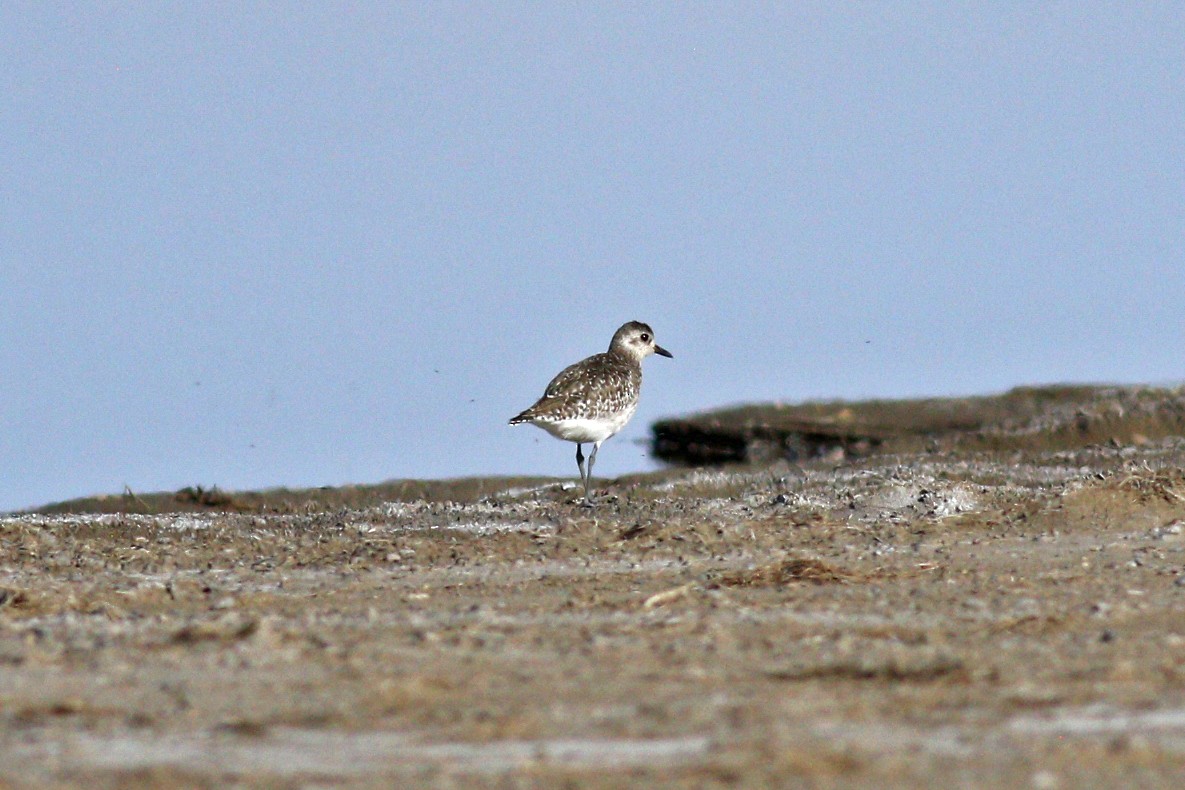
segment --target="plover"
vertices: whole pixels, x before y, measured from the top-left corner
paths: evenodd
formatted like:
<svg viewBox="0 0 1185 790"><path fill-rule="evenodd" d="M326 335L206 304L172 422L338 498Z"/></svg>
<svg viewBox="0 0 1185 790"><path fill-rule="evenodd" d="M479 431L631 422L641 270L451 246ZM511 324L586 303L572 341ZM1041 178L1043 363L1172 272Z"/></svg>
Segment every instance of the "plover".
<svg viewBox="0 0 1185 790"><path fill-rule="evenodd" d="M654 353L670 358L672 354L655 343L653 330L645 323L631 321L621 326L614 334L607 352L594 355L564 369L548 385L543 396L532 406L509 420L509 424L531 423L558 438L577 443L576 458L585 493L585 504L592 504L590 488L593 467L600 445L624 427L636 412L642 379L641 361ZM583 443L593 443L586 470Z"/></svg>

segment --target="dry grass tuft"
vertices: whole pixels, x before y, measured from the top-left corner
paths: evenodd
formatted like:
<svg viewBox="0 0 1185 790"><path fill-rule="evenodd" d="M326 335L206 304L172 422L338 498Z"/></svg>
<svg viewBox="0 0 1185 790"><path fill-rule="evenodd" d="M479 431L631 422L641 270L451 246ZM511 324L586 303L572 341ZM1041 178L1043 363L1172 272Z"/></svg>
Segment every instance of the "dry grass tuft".
<svg viewBox="0 0 1185 790"><path fill-rule="evenodd" d="M727 573L721 576L719 583L725 586L758 587L770 587L783 586L793 582L806 582L817 584L847 583L858 579L859 575L836 567L812 558L796 558L790 557L772 564L748 570Z"/></svg>
<svg viewBox="0 0 1185 790"><path fill-rule="evenodd" d="M181 489L174 494L175 502L207 508L227 510L247 510L251 509L248 503L241 501L231 494L215 486L207 490L200 485Z"/></svg>
<svg viewBox="0 0 1185 790"><path fill-rule="evenodd" d="M1106 480L1105 484L1117 490L1135 493L1145 500L1160 499L1173 504L1185 503L1185 471L1178 469L1153 469L1147 466L1143 466L1124 471Z"/></svg>

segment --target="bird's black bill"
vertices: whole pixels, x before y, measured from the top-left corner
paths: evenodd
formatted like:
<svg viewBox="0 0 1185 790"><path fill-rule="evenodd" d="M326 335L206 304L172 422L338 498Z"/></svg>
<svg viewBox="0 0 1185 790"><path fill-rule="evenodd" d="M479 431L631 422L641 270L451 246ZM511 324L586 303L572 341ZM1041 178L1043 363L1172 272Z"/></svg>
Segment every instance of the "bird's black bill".
<svg viewBox="0 0 1185 790"><path fill-rule="evenodd" d="M660 346L655 345L654 349L656 354L669 358L673 358L673 355L668 351Z"/></svg>

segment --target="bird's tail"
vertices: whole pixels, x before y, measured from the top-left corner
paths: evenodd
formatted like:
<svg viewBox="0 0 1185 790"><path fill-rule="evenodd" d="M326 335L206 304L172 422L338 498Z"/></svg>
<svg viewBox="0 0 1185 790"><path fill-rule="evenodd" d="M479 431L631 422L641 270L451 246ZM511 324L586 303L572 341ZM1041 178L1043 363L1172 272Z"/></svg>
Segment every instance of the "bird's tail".
<svg viewBox="0 0 1185 790"><path fill-rule="evenodd" d="M533 415L530 412L530 410L526 410L510 419L508 424L513 425L529 422L533 419Z"/></svg>

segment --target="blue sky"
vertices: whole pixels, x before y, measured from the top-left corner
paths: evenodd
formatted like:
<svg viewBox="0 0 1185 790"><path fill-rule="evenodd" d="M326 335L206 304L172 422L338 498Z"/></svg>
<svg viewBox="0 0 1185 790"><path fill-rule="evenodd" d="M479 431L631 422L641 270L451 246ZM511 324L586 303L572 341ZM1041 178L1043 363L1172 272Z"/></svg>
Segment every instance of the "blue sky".
<svg viewBox="0 0 1185 790"><path fill-rule="evenodd" d="M0 510L95 493L216 485L232 488L378 482L387 478L533 473L575 476L573 448L529 426L506 426L562 366L603 349L624 320L647 320L676 359L648 359L644 401L635 422L603 448L596 471L605 477L647 467L648 424L656 418L745 401L980 393L1048 381L1180 382L1185 331L1185 13L1177 3L488 3L9 3L0 5L0 140L5 209L0 215Z"/></svg>

